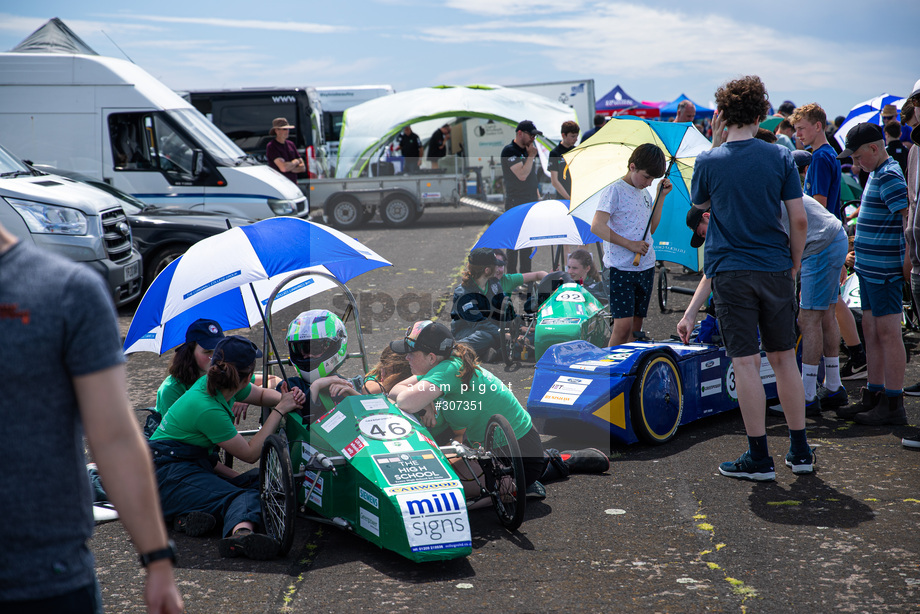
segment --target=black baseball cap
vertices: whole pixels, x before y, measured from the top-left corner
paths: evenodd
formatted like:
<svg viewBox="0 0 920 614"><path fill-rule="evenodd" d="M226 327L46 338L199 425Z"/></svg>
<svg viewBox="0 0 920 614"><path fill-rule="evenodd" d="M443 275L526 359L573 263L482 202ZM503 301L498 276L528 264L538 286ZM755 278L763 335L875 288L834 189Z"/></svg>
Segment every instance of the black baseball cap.
<svg viewBox="0 0 920 614"><path fill-rule="evenodd" d="M407 329L404 339L390 342L390 349L399 354L407 354L413 351L421 351L445 357L450 355L455 343L454 338L449 329L443 325L429 320L423 320L415 323Z"/></svg>
<svg viewBox="0 0 920 614"><path fill-rule="evenodd" d="M543 133L537 129L532 121L528 120L524 120L517 125L516 131L522 131L532 136L543 135Z"/></svg>
<svg viewBox="0 0 920 614"><path fill-rule="evenodd" d="M227 362L232 364L239 370L246 370L254 363L256 359L262 356L261 350L251 341L245 337L234 335L223 337L214 349L212 357L212 363L219 361Z"/></svg>
<svg viewBox="0 0 920 614"><path fill-rule="evenodd" d="M198 319L189 326L186 333L186 342L194 342L205 350L213 350L224 336L223 330L218 322L208 319Z"/></svg>
<svg viewBox="0 0 920 614"><path fill-rule="evenodd" d="M703 219L703 215L705 211L691 205L686 217L686 223L693 233L691 237L690 244L692 248L698 248L704 243L705 239L696 232L699 225Z"/></svg>
<svg viewBox="0 0 920 614"><path fill-rule="evenodd" d="M866 122L863 122L850 129L846 137L845 148L836 158L841 159L850 157L855 150L866 144L884 140L884 136L880 126Z"/></svg>
<svg viewBox="0 0 920 614"><path fill-rule="evenodd" d="M495 266L497 261L494 252L493 248L479 248L472 250L469 256L469 262L471 265L482 266Z"/></svg>

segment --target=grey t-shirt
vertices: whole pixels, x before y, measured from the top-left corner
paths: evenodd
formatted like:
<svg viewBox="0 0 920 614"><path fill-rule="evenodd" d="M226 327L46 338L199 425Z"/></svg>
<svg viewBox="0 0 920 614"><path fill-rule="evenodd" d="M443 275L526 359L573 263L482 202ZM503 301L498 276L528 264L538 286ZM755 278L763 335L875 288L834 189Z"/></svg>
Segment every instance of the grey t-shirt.
<svg viewBox="0 0 920 614"><path fill-rule="evenodd" d="M833 214L812 197L805 195L803 199L808 227L805 244L802 256L803 258L819 253L828 247L838 236L843 229L842 222ZM787 234L789 234L790 226L786 206L781 206L782 222Z"/></svg>
<svg viewBox="0 0 920 614"><path fill-rule="evenodd" d="M8 528L0 554L0 601L51 597L72 591L93 582L94 560L86 544L93 530L92 497L85 465L83 431L71 378L101 371L124 362L113 305L101 278L89 268L20 242L0 256L0 364L4 365L0 386L0 437L5 447L5 466L0 473L0 515Z"/></svg>

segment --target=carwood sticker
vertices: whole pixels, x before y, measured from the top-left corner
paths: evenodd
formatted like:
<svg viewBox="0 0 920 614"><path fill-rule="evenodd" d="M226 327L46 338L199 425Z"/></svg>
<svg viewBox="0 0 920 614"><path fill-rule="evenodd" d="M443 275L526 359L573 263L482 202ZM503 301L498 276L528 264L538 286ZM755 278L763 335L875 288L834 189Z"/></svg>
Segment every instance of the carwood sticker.
<svg viewBox="0 0 920 614"><path fill-rule="evenodd" d="M458 488L462 487L460 480L448 480L444 481L427 482L418 484L388 487L384 489L385 493L389 496L395 494L420 492L432 490L439 490L451 488Z"/></svg>

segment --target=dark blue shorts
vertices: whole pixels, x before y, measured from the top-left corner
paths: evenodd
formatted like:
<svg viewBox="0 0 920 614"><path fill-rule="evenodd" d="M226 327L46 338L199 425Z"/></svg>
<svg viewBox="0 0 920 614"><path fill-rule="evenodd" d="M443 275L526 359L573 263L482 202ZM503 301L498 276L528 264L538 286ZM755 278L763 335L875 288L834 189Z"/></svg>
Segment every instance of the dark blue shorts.
<svg viewBox="0 0 920 614"><path fill-rule="evenodd" d="M881 283L871 283L858 273L861 307L862 311L870 311L873 317L881 317L886 315L901 314L903 310L903 279L899 278Z"/></svg>
<svg viewBox="0 0 920 614"><path fill-rule="evenodd" d="M612 319L618 319L636 317L646 318L653 286L655 271L654 267L641 271L623 271L611 267L609 271L610 279L610 308Z"/></svg>

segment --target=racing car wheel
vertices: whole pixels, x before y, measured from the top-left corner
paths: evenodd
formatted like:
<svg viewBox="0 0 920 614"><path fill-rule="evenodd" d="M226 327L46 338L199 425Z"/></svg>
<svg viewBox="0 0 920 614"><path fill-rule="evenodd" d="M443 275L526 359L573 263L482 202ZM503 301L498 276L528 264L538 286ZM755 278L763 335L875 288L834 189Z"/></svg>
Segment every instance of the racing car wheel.
<svg viewBox="0 0 920 614"><path fill-rule="evenodd" d="M673 358L665 352L653 352L641 362L631 390L630 415L632 430L640 440L656 445L665 443L675 435L681 420L683 407L682 385L679 370Z"/></svg>
<svg viewBox="0 0 920 614"><path fill-rule="evenodd" d="M278 434L273 434L266 439L262 448L259 474L261 510L266 533L279 541L279 556L286 556L292 545L294 532L296 504L292 466L287 445L284 439Z"/></svg>
<svg viewBox="0 0 920 614"><path fill-rule="evenodd" d="M518 441L508 420L503 415L493 415L487 424L484 442L484 447L489 454L488 458L480 459L485 481L485 490L490 494L500 522L509 530L513 531L520 527L523 521L526 501L526 490L524 468Z"/></svg>

